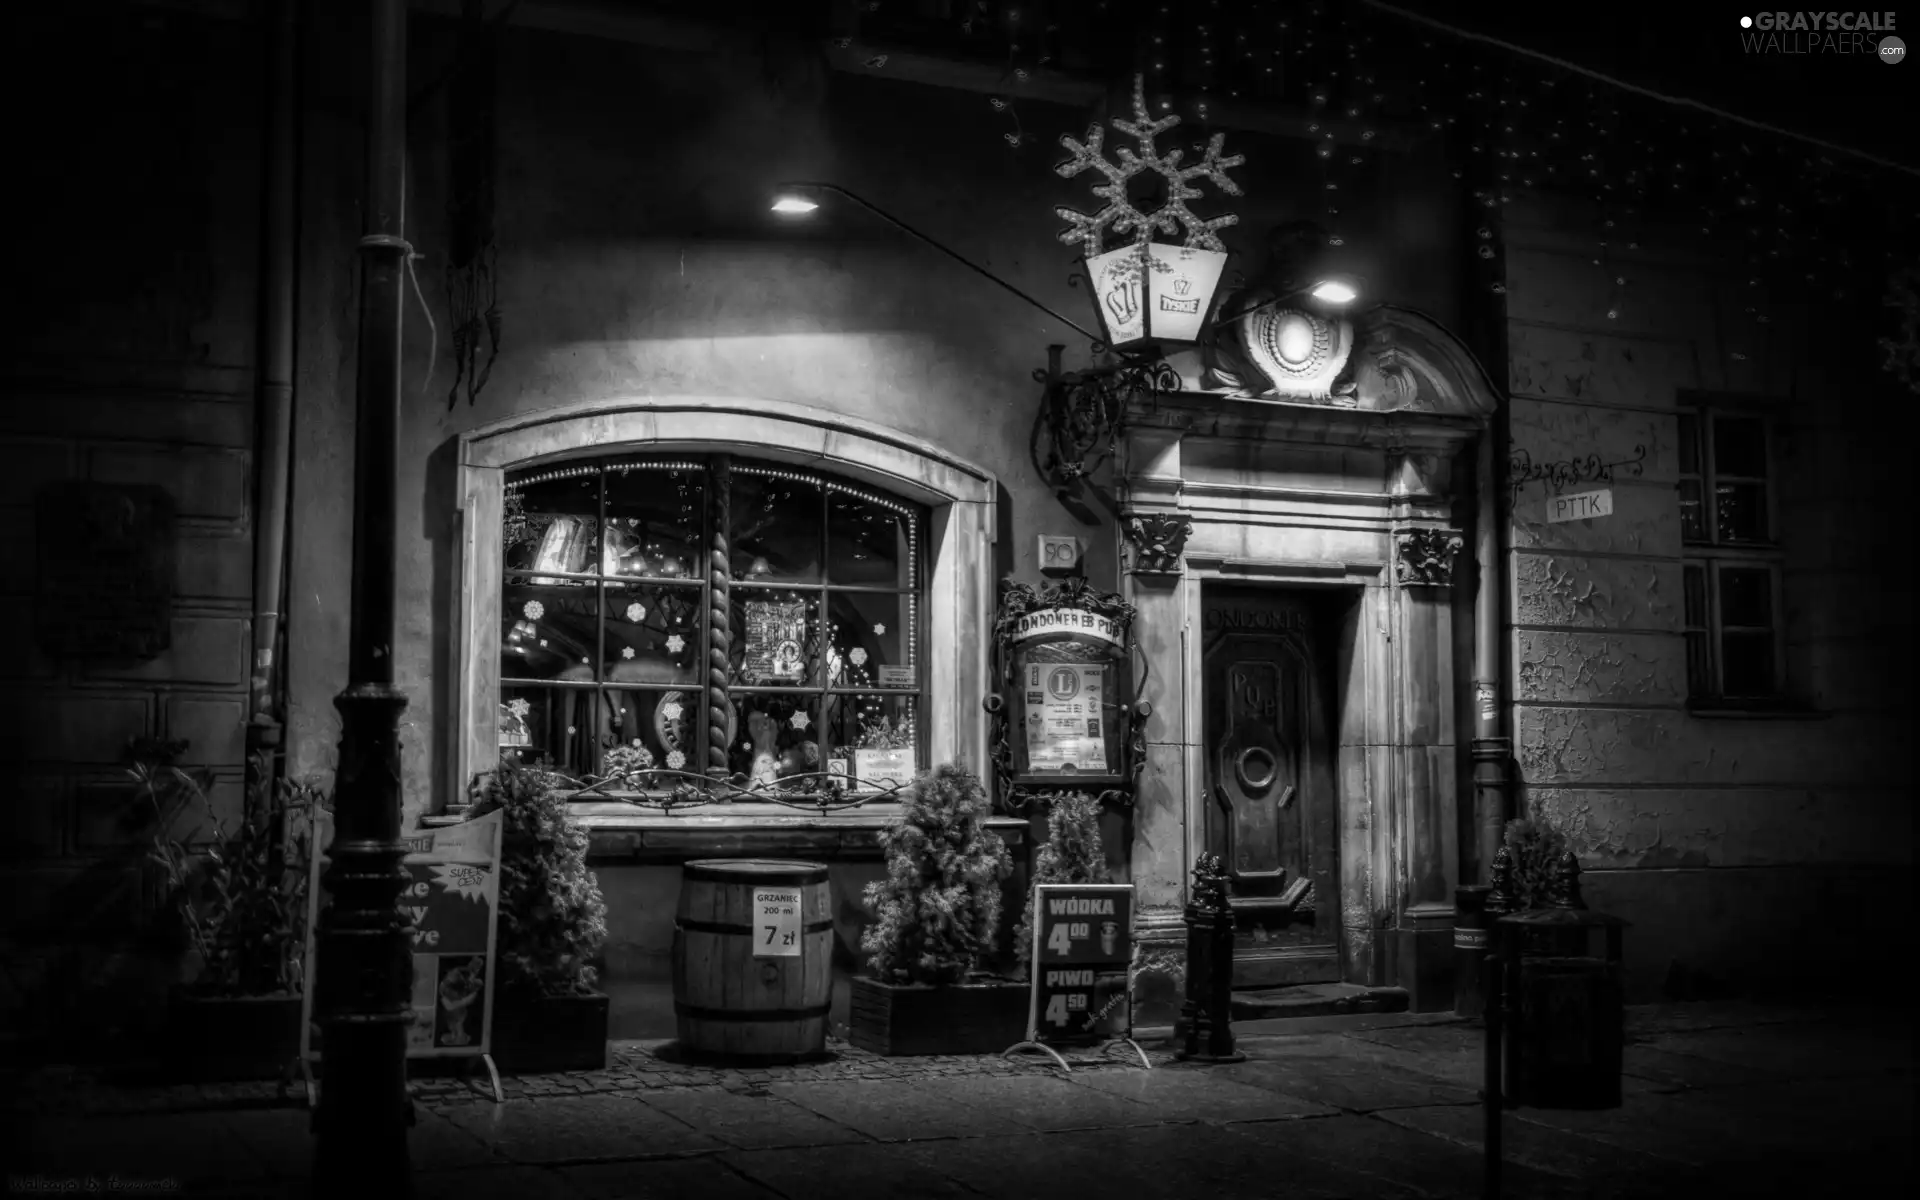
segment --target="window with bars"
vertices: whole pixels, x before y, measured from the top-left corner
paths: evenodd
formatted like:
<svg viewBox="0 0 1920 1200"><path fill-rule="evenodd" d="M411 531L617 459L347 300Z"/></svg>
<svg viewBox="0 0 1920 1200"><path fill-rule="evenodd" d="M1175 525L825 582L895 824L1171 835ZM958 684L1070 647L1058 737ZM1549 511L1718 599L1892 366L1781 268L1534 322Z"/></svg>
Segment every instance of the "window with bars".
<svg viewBox="0 0 1920 1200"><path fill-rule="evenodd" d="M844 771L855 787L882 781L881 772L925 767L922 721L926 694L923 636L926 513L915 505L802 468L731 458L658 455L569 463L510 473L504 497L500 720L502 748L577 776L630 773L639 786L665 789L682 780L645 770L745 776L756 785L814 772Z"/></svg>
<svg viewBox="0 0 1920 1200"><path fill-rule="evenodd" d="M1774 539L1771 430L1765 417L1702 407L1679 414L1681 532L1684 545L1683 578L1689 697L1708 704L1761 702L1778 699L1785 693L1780 563Z"/></svg>

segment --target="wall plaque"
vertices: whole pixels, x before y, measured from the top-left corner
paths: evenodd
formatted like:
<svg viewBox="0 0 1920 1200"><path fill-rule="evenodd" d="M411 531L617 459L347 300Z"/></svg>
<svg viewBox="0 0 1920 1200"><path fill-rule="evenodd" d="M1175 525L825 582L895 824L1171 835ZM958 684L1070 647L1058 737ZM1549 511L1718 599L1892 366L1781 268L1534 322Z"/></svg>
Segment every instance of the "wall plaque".
<svg viewBox="0 0 1920 1200"><path fill-rule="evenodd" d="M170 494L158 486L65 481L44 486L36 497L36 521L38 581L35 622L37 639L44 652L59 657L150 659L169 648L175 557L175 506Z"/></svg>

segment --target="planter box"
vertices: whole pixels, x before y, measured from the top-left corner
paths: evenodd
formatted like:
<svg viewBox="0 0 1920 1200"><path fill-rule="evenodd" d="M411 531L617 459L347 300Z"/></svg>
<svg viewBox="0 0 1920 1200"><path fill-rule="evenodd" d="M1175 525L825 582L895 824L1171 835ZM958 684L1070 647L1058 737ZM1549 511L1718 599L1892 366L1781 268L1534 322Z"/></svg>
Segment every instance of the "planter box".
<svg viewBox="0 0 1920 1200"><path fill-rule="evenodd" d="M496 1065L504 1071L534 1073L605 1069L608 1061L608 996L596 993L588 995L497 996L492 1030L491 1053Z"/></svg>
<svg viewBox="0 0 1920 1200"><path fill-rule="evenodd" d="M178 989L170 995L164 1053L166 1072L177 1080L193 1082L234 1082L283 1078L300 1053L302 1000L297 994L256 997L202 996Z"/></svg>
<svg viewBox="0 0 1920 1200"><path fill-rule="evenodd" d="M849 1040L855 1047L888 1056L1000 1053L1026 1038L1030 991L1024 983L990 978L949 986L895 985L865 977L855 977L851 982Z"/></svg>

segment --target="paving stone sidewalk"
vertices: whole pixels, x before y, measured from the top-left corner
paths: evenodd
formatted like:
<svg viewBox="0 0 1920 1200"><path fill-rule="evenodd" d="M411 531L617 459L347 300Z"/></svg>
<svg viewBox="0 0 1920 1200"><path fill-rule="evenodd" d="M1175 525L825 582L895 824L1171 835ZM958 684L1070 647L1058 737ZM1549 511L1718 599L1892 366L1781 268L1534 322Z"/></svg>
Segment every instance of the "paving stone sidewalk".
<svg viewBox="0 0 1920 1200"><path fill-rule="evenodd" d="M651 1044L619 1044L608 1071L508 1080L505 1105L458 1079L418 1080L413 1148L419 1197L699 1197L703 1200L950 1196L1060 1197L1107 1192L1129 1197L1475 1197L1480 1193L1482 1108L1476 1103L1483 1031L1466 1023L1329 1017L1325 1020L1241 1026L1247 1063L1211 1068L1175 1063L1162 1047L1150 1072L1115 1055L1064 1076L1040 1063L995 1058L883 1059L840 1046L835 1061L805 1067L717 1071L665 1063ZM1912 1172L1912 1031L1906 1014L1860 1008L1790 1009L1749 1005L1691 1005L1632 1010L1623 1108L1595 1114L1517 1110L1504 1116L1509 1197L1856 1194ZM8 1169L12 1194L46 1194L92 1180L106 1193L305 1197L312 1142L303 1108L273 1103L274 1088L118 1089L95 1078L43 1074L19 1079L9 1107L28 1106Z"/></svg>

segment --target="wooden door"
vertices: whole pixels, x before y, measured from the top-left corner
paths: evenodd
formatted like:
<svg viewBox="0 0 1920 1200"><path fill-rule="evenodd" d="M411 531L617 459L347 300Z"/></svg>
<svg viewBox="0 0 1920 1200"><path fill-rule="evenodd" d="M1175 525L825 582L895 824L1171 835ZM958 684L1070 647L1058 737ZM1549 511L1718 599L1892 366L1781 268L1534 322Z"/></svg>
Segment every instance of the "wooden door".
<svg viewBox="0 0 1920 1200"><path fill-rule="evenodd" d="M1237 923L1234 987L1257 987L1337 981L1341 978L1337 888L1337 806L1318 614L1326 608L1311 595L1277 589L1211 588L1203 596L1204 728L1209 846L1226 862Z"/></svg>

